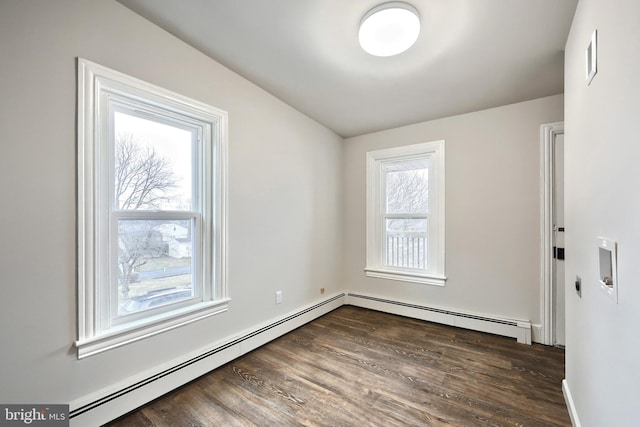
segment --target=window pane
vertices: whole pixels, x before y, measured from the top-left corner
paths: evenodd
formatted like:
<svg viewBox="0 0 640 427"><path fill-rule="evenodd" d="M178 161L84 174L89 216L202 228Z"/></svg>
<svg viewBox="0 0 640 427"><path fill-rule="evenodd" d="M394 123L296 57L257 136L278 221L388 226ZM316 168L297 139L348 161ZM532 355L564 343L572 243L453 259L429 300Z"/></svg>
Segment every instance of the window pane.
<svg viewBox="0 0 640 427"><path fill-rule="evenodd" d="M181 128L123 113L117 111L114 115L114 128L115 132L114 151L115 162L114 179L115 199L116 209L127 210L192 210L192 167L193 133Z"/></svg>
<svg viewBox="0 0 640 427"><path fill-rule="evenodd" d="M428 208L428 170L426 161L411 161L413 162L403 163L391 167L387 167L385 175L386 189L386 199L387 213L426 213Z"/></svg>
<svg viewBox="0 0 640 427"><path fill-rule="evenodd" d="M386 265L390 266L411 268L426 269L427 249L426 243L427 233L427 219L407 219L386 219Z"/></svg>
<svg viewBox="0 0 640 427"><path fill-rule="evenodd" d="M156 307L188 299L194 296L192 267L193 237L193 220L140 220L120 219L118 225L118 314L122 315Z"/></svg>

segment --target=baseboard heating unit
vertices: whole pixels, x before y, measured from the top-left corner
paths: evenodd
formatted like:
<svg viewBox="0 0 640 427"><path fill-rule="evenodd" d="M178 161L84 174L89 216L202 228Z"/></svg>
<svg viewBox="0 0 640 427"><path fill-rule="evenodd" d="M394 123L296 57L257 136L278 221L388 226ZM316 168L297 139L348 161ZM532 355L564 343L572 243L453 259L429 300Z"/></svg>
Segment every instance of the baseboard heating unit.
<svg viewBox="0 0 640 427"><path fill-rule="evenodd" d="M529 321L468 313L441 308L426 306L355 293L347 293L346 304L380 311L452 326L516 338L519 343L531 345L531 325Z"/></svg>

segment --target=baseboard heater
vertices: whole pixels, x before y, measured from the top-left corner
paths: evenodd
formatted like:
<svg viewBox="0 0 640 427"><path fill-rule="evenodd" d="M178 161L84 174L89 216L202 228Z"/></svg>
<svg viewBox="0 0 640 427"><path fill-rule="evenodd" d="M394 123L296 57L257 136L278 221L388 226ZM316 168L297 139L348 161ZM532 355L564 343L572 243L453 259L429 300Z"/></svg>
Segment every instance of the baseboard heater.
<svg viewBox="0 0 640 427"><path fill-rule="evenodd" d="M130 379L110 387L110 391L104 390L71 403L69 417L71 426L101 425L121 416L221 366L343 305L346 294L342 293L288 315L280 319L258 327L224 343L219 344L212 348L192 354L183 360L170 362L167 367L161 368L156 373L144 375L140 378Z"/></svg>
<svg viewBox="0 0 640 427"><path fill-rule="evenodd" d="M524 320L511 319L470 313L420 305L395 300L391 300L373 296L354 293L347 293L346 304L367 308L390 313L452 326L516 338L519 343L531 344L531 322Z"/></svg>

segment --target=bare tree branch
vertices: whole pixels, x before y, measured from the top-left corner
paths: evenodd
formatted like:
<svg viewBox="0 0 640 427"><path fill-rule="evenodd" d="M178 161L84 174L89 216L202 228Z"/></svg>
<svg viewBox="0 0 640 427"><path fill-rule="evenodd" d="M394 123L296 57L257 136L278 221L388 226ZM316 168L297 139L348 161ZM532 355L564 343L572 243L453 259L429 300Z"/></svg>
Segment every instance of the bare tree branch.
<svg viewBox="0 0 640 427"><path fill-rule="evenodd" d="M386 179L386 184L387 208L390 212L397 213L426 213L428 208L428 180L427 169L412 169L396 172L388 173Z"/></svg>
<svg viewBox="0 0 640 427"><path fill-rule="evenodd" d="M170 160L158 155L153 148L142 149L132 134L120 134L116 140L115 147L115 179L115 195L118 208L123 210L158 209L161 202L169 198L167 192L176 187L176 180L173 173Z"/></svg>

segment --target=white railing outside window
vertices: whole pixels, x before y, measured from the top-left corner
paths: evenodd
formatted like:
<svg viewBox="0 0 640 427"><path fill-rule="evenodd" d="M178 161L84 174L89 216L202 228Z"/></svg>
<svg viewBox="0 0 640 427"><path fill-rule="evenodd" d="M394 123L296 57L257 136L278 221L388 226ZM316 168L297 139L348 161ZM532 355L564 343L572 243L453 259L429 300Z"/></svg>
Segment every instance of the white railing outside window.
<svg viewBox="0 0 640 427"><path fill-rule="evenodd" d="M415 232L411 233L388 233L386 245L386 264L390 266L417 269L426 269L427 250L426 245L426 233Z"/></svg>

